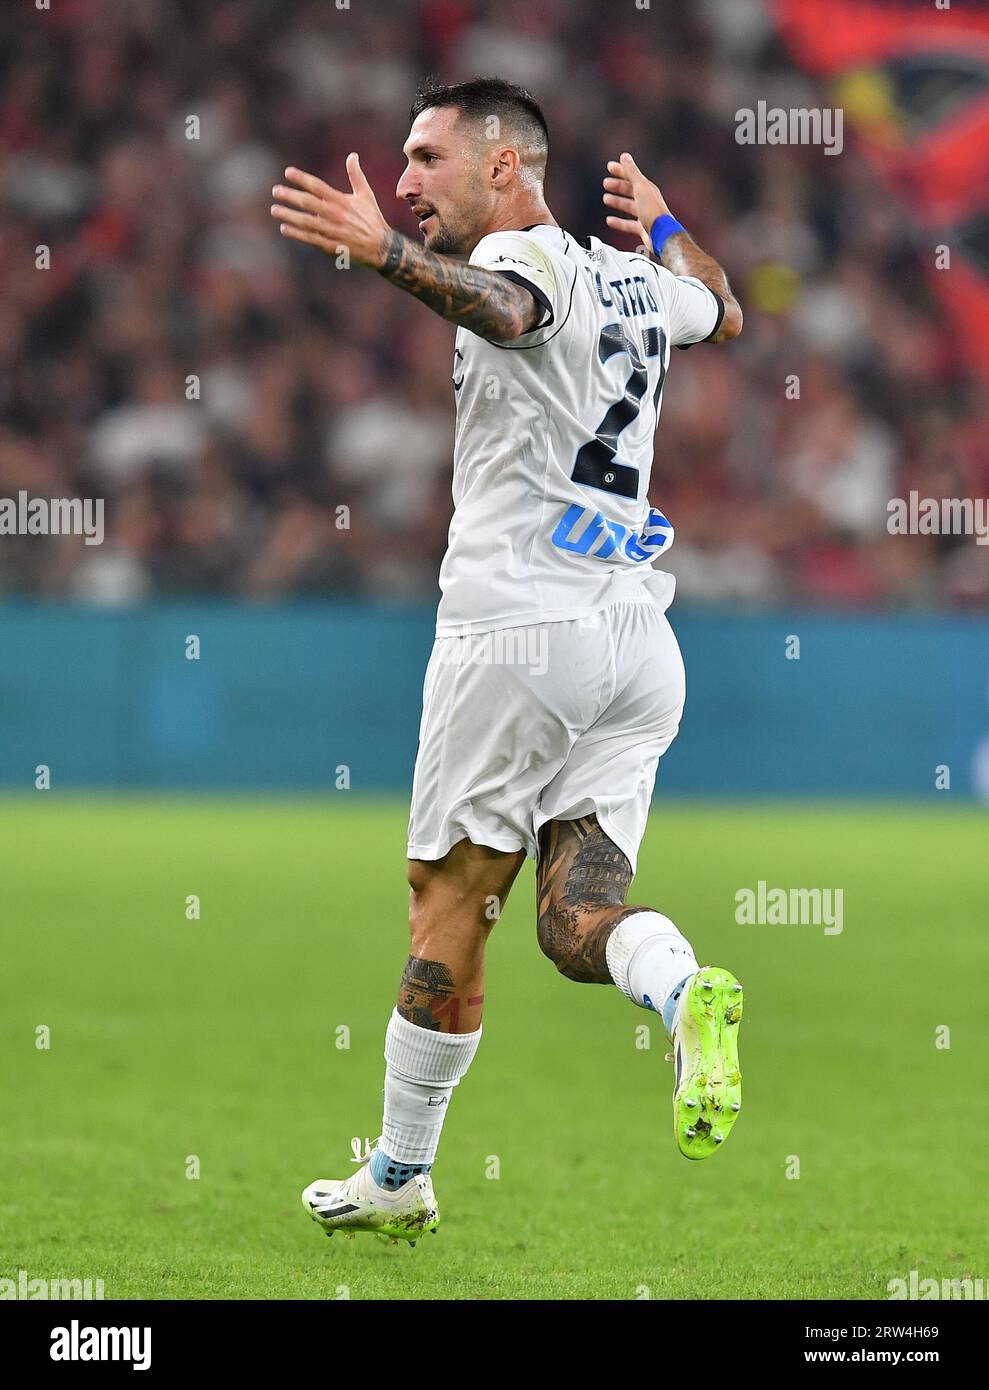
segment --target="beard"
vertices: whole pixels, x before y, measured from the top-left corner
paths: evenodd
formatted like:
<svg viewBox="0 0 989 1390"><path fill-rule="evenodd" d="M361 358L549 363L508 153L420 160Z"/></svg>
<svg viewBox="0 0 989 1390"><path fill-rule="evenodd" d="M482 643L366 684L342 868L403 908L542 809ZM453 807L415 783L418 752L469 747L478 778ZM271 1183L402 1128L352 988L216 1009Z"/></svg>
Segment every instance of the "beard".
<svg viewBox="0 0 989 1390"><path fill-rule="evenodd" d="M430 251L439 254L460 256L464 254L464 240L462 236L458 236L453 230L440 221L437 214L437 229L432 235L425 239L425 245Z"/></svg>

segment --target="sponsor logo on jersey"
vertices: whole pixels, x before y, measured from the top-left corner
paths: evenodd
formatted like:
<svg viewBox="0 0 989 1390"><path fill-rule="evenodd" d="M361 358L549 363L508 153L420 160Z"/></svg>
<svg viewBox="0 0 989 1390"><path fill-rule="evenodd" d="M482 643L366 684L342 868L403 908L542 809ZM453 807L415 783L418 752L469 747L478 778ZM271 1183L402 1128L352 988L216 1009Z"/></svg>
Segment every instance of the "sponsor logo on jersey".
<svg viewBox="0 0 989 1390"><path fill-rule="evenodd" d="M646 524L640 533L591 509L573 503L564 513L551 537L552 544L563 550L604 560L624 557L635 563L649 562L672 544L675 533L671 524L659 509L651 508Z"/></svg>

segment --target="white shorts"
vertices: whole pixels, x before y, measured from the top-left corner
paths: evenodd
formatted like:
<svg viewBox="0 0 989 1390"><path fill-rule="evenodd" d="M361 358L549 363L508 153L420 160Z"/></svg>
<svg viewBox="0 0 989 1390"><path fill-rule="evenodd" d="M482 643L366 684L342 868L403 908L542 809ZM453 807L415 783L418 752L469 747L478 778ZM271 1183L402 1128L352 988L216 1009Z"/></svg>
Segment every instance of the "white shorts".
<svg viewBox="0 0 989 1390"><path fill-rule="evenodd" d="M410 815L408 857L428 861L440 859L461 839L507 852L521 850L538 859L538 835L544 822L593 814L635 868L653 790L658 762L677 734L685 695L684 669L677 641L663 610L646 598L617 604L588 617L468 636L436 638L425 676L423 709Z"/></svg>

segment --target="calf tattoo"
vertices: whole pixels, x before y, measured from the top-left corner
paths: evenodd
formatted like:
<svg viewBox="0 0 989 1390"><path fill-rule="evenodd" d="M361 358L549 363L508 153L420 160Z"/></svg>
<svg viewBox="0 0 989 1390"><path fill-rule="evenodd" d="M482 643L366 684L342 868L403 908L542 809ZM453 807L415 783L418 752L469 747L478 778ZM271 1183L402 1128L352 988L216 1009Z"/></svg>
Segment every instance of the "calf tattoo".
<svg viewBox="0 0 989 1390"><path fill-rule="evenodd" d="M621 920L643 909L623 906L633 872L627 858L601 828L595 815L571 821L551 821L544 827L537 876L538 911L537 930L540 947L564 975L577 982L612 983L606 960L606 943Z"/></svg>
<svg viewBox="0 0 989 1390"><path fill-rule="evenodd" d="M483 994L465 999L457 995L453 974L447 964L410 955L403 973L397 1005L399 1014L409 1022L432 1031L444 1031L457 1033L461 1008L464 1001L469 1006L480 1006L483 1002Z"/></svg>

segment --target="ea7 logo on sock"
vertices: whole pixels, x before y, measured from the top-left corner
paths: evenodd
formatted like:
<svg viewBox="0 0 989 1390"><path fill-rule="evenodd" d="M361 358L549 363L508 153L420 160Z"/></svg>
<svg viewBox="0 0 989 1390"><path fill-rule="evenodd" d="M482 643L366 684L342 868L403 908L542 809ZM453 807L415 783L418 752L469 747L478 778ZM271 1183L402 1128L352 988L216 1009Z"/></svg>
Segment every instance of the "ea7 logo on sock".
<svg viewBox="0 0 989 1390"><path fill-rule="evenodd" d="M440 1107L448 1104L449 1097L444 1095L439 1096L430 1096L427 1103L429 1107Z"/></svg>
<svg viewBox="0 0 989 1390"><path fill-rule="evenodd" d="M151 1363L151 1328L81 1326L77 1319L66 1326L52 1328L50 1356L53 1361L132 1361L134 1370L147 1370Z"/></svg>

